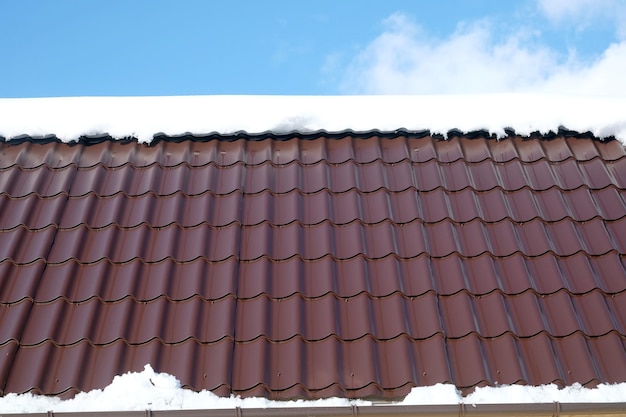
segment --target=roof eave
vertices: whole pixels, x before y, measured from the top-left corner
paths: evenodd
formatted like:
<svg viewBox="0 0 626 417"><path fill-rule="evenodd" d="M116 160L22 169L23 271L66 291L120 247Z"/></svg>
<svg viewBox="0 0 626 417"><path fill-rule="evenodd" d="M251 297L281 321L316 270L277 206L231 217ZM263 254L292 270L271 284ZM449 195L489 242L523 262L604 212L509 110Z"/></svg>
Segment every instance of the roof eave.
<svg viewBox="0 0 626 417"><path fill-rule="evenodd" d="M506 404L486 404L428 405L388 405L324 407L247 408L182 410L114 411L106 412L55 412L19 414L11 414L1 413L0 417L159 417L265 417L269 416L286 417L344 417L348 416L385 417L419 416L458 417L468 416L475 417L569 417L598 416L609 417L626 416L626 403L566 403L552 402L554 403Z"/></svg>

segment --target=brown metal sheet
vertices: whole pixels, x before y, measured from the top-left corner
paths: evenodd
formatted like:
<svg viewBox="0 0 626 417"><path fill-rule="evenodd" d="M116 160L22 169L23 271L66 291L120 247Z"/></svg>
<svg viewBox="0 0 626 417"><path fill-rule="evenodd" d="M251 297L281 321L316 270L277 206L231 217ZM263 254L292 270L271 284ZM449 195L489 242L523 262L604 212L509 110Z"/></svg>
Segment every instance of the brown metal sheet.
<svg viewBox="0 0 626 417"><path fill-rule="evenodd" d="M38 290L39 279L46 266L45 260L41 259L25 265L17 265L14 261L3 259L0 263L0 304L9 304L17 302L26 298L34 299L36 291Z"/></svg>
<svg viewBox="0 0 626 417"><path fill-rule="evenodd" d="M73 390L85 391L106 386L112 381L113 376L132 371L142 371L145 364L150 364L161 372L176 374L185 387L196 389L216 389L225 385L229 385L232 359L233 343L229 338L214 344L200 344L194 340L188 340L179 344L167 345L156 339L141 345L130 345L122 340L103 346L95 346L84 340L74 345L60 347L51 342L47 342L31 347L20 347L16 353L12 369L42 369L38 372L24 373L11 372L7 380L5 392L28 392L52 394L58 394ZM180 360L184 358L193 358L193 360Z"/></svg>
<svg viewBox="0 0 626 417"><path fill-rule="evenodd" d="M202 258L197 258L189 262L181 263L171 259L148 264L138 259L125 263L116 264L106 260L85 264L72 260L58 264L48 264L42 274L37 276L38 281L36 293L31 296L37 302L44 303L63 298L71 302L83 302L93 298L97 298L108 302L119 301L127 297L131 297L139 301L149 301L164 296L174 301L181 301L197 295L208 300L218 300L230 294L236 294L237 283L233 278L237 273L239 267L236 259L229 259L223 262L210 262Z"/></svg>
<svg viewBox="0 0 626 417"><path fill-rule="evenodd" d="M611 186L593 193L593 199L595 203L600 209L601 216L609 220L616 220L621 219L624 215L622 210L626 210L626 192Z"/></svg>
<svg viewBox="0 0 626 417"><path fill-rule="evenodd" d="M355 160L361 163L368 163L378 159L382 159L381 143L382 141L380 138L376 137L366 139L358 140L353 141L353 146L354 150Z"/></svg>
<svg viewBox="0 0 626 417"><path fill-rule="evenodd" d="M367 225L359 221L338 225L327 222L307 226L296 221L280 227L266 222L247 227L234 223L224 226L213 226L206 223L190 227L182 227L176 223L155 229L145 223L133 228L121 228L116 225L93 229L83 225L69 229L58 229L51 225L43 229L29 230L21 226L7 230L0 230L0 255L19 263L28 263L45 257L52 263L62 263L74 258L90 264L105 259L115 263L141 259L147 262L157 262L170 258L186 263L202 256L212 262L223 261L231 257L239 257L243 260L253 260L265 255L280 261L299 256L306 260L314 260L330 254L342 260L362 254L371 259L379 259L394 253L403 258L412 258L426 252L437 258L456 253L466 257L474 257L486 252L498 257L510 256L517 251L532 258L551 251L559 256L571 256L582 250L592 255L599 256L615 249L621 254L626 250L625 227L622 221L605 222L598 216L587 222L574 222L568 218L552 223L546 223L537 218L525 223L516 223L506 220L494 223L484 223L478 219L460 224L447 220L431 224L424 224L418 221L406 224L395 224L389 220Z"/></svg>
<svg viewBox="0 0 626 417"><path fill-rule="evenodd" d="M194 339L202 343L214 343L224 338L233 337L233 323L236 304L235 297L231 295L220 299L208 301L196 296L185 300L174 302L163 296L151 301L138 301L129 297L116 302L103 302L97 298L78 303L59 299L49 303L32 305L28 316L28 320L21 332L21 346L33 346L49 340L60 346L73 345L84 339L95 345L108 345L120 339L130 344L144 344L154 339L170 344L180 343L188 339ZM64 322L64 327L58 328L58 322Z"/></svg>
<svg viewBox="0 0 626 417"><path fill-rule="evenodd" d="M57 233L56 227L50 225L43 229L34 231L29 230L22 226L7 230L0 230L0 241L2 244L0 247L0 259L3 261L9 261L16 264L27 264L35 262L40 259L46 259L48 253Z"/></svg>
<svg viewBox="0 0 626 417"><path fill-rule="evenodd" d="M24 197L32 193L46 197L51 197L63 193L67 193L76 170L70 167L58 170L54 170L45 165L43 165L36 169L26 170L17 165L13 165L2 172L0 179L0 192L15 198Z"/></svg>
<svg viewBox="0 0 626 417"><path fill-rule="evenodd" d="M626 155L619 141L600 142L570 137L558 137L550 139L550 144L546 145L535 139L512 137L498 141L485 137L473 138L471 142L459 137L454 137L447 140L435 140L428 136L417 138L404 136L400 132L394 139L374 135L356 138L348 134L329 141L324 137L309 137L304 141L295 138L283 139L275 146L270 133L264 138L253 140L242 138L226 141L212 140L200 141L162 142L157 146L144 146L107 140L89 146L92 150L86 153L79 147L69 147L61 143L24 143L17 146L7 146L0 161L0 170L17 162L25 168L34 168L44 164L54 167L63 167L73 163L83 168L101 164L116 167L126 164L145 166L155 163L169 167L187 163L197 166L213 163L226 166L242 161L250 166L270 161L276 164L284 164L296 160L309 164L327 160L332 163L341 163L351 159L361 163L367 163L377 159L392 163L405 159L420 156L414 161L423 161L436 158L446 163L465 158L469 162L479 162L491 157L497 162L507 162L513 159L529 162L545 159L556 163L570 158L585 161L599 157L610 162Z"/></svg>
<svg viewBox="0 0 626 417"><path fill-rule="evenodd" d="M596 257L591 257L580 252L567 258L560 258L548 253L532 258L528 258L518 253L502 258L494 258L489 252L473 258L464 258L456 254L434 259L424 254L408 259L400 259L392 255L373 261L361 256L338 262L327 256L315 262L304 262L297 258L282 263L272 264L265 258L244 265L246 269L258 265L249 276L261 276L268 267L277 269L272 276L275 281L270 288L277 288L276 296L298 292L311 297L335 290L342 298L366 291L376 296L385 296L397 290L409 296L415 296L433 290L443 295L451 295L467 288L472 294L481 295L499 289L506 294L515 295L530 289L540 294L549 294L564 288L579 295L598 288L610 295L623 291L626 285L623 280L614 278L623 276L626 271L624 257L612 252ZM295 275L319 277L317 281L312 280L294 281L288 278ZM259 290L245 291L250 295L269 287L263 280L258 280ZM335 270L339 281L327 278Z"/></svg>
<svg viewBox="0 0 626 417"><path fill-rule="evenodd" d="M15 303L0 305L0 346L10 341L19 342L26 322L31 311L32 303L29 299L23 299Z"/></svg>
<svg viewBox="0 0 626 417"><path fill-rule="evenodd" d="M601 339L586 339L578 334L561 339L552 339L543 333L527 339L518 339L507 334L493 339L481 339L473 335L457 339L448 339L444 349L444 337L438 336L415 342L403 336L387 341L376 341L369 336L344 344L331 337L317 342L306 342L297 337L282 343L269 343L264 337L245 343L233 343L226 339L214 344L200 344L192 340L173 345L165 345L156 340L142 345L129 345L120 341L104 346L94 346L84 341L64 348L47 342L31 347L22 347L17 353L15 366L24 366L27 360L34 367L43 356L59 366L48 370L54 379L41 379L35 374L11 375L7 387L13 392L33 391L38 392L61 393L74 389L72 381L83 381L85 386L96 387L104 383L104 379L122 372L140 370L146 362L165 372L176 371L186 387L197 389L218 389L226 384L232 392L246 396L263 391L282 399L283 393L299 385L301 393L322 391L337 384L344 395L371 386L377 387L372 394L381 397L387 392L408 392L412 384L431 385L437 382L456 382L459 388L465 389L484 382L550 384L568 385L573 383L594 384L600 380L613 381L624 368L620 363L616 369L602 368L599 372L591 367L590 358L577 364L576 357L584 358L588 349L620 355L619 338L613 333ZM78 363L71 362L72 357L89 357L98 362L91 369L81 369ZM180 358L194 358L194 367L181 366ZM108 370L103 365L112 361L118 365L116 369Z"/></svg>
<svg viewBox="0 0 626 417"><path fill-rule="evenodd" d="M438 157L437 159L444 163L454 162L463 158L463 151L462 146L458 138L451 138L450 140L442 141L435 141L434 144Z"/></svg>
<svg viewBox="0 0 626 417"><path fill-rule="evenodd" d="M563 159L572 157L581 161L587 161L599 157L608 160L614 160L619 158L625 154L624 150L619 141L611 141L600 143L593 141L570 137L564 140L560 140L552 146L545 146L546 152L549 152L548 158L552 160Z"/></svg>
<svg viewBox="0 0 626 417"><path fill-rule="evenodd" d="M34 169L45 165L54 168L60 168L76 162L80 157L81 149L78 147L70 147L57 143L52 142L50 143L23 143L19 145L12 146L9 144L5 145L0 156L0 169L4 170L13 166L17 165L25 169Z"/></svg>
<svg viewBox="0 0 626 417"><path fill-rule="evenodd" d="M19 198L12 198L5 194L0 193L0 212L7 213L1 217L0 230L12 229L22 225L32 229L41 229L57 224L58 220L63 212L67 198L61 194L51 198L42 198L35 194L31 194L25 197Z"/></svg>
<svg viewBox="0 0 626 417"><path fill-rule="evenodd" d="M286 137L264 136L171 141L162 140L149 146L105 140L97 144L25 143L0 145L0 394L28 391L64 395L107 385L116 374L141 370L145 364L177 376L186 388L212 390L220 395L261 395L278 399L331 396L394 398L408 394L412 386L449 382L466 392L477 386L514 383L567 385L577 382L586 385L626 381L626 152L619 142L572 137L491 139L479 132L475 137L455 136L445 141L428 136L416 137L399 134L393 138L386 134Z"/></svg>

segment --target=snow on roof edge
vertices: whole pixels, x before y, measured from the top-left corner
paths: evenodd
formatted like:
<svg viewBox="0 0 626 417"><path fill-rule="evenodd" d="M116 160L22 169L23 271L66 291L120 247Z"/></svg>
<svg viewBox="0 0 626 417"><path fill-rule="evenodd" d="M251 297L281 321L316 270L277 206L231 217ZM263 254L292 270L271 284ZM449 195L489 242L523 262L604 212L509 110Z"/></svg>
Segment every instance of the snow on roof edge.
<svg viewBox="0 0 626 417"><path fill-rule="evenodd" d="M366 96L168 96L146 97L87 97L0 99L0 136L5 138L53 136L67 142L75 141L82 137L95 137L107 134L114 139L135 138L140 142L151 142L159 133L168 136L247 133L251 135L270 132L278 135L293 132L310 133L318 131L335 132L350 130L356 132L409 130L446 134L451 131L471 132L487 131L500 137L506 136L506 129L513 129L518 135L527 136L536 132L544 134L555 132L561 127L578 132L590 132L598 138L616 137L623 142L626 138L626 97L519 94L488 94L480 95Z"/></svg>
<svg viewBox="0 0 626 417"><path fill-rule="evenodd" d="M373 405L372 401L343 398L329 398L317 400L274 401L259 397L243 398L238 396L220 397L209 391L196 392L182 387L180 382L175 376L164 373L155 372L149 364L140 372L130 372L115 377L107 387L77 394L74 398L65 400L55 397L42 396L30 394L8 394L0 398L0 413L73 412L171 410L209 410L243 408L263 408L322 407L369 406ZM389 403L389 405L407 406L415 405L500 404L537 404L557 402L562 403L626 403L626 383L619 384L600 384L595 388L586 388L579 384L560 389L554 384L540 386L506 385L495 387L480 387L464 398L453 384L438 384L426 387L415 387L402 401Z"/></svg>
<svg viewBox="0 0 626 417"><path fill-rule="evenodd" d="M434 132L428 129L418 130L410 130L402 127L392 130L382 130L376 129L360 131L349 129L330 131L324 129L316 130L300 130L296 129L282 132L269 130L250 133L244 130L225 133L214 131L203 133L186 132L178 134L167 134L163 132L157 132L148 140L141 140L135 136L114 137L108 133L90 134L85 134L75 139L62 139L53 134L34 136L23 134L7 138L0 135L0 142L19 143L26 142L41 143L56 142L73 144L78 143L87 145L100 143L106 141L116 141L124 143L135 142L146 144L155 144L161 141L178 142L189 140L196 141L204 141L214 139L236 140L240 139L253 140L263 140L269 138L284 140L295 138L305 139L330 138L338 138L349 136L357 138L382 137L395 137L399 135L415 138L420 138L428 136L445 140L460 136L471 138L491 138L500 140L509 137L521 137L530 138L539 136L548 139L558 136L593 139L605 142L618 139L613 135L604 137L598 137L591 131L579 132L560 125L557 129L551 129L545 132L535 131L525 134L521 134L511 127L502 128L503 133L499 134L483 129L471 131L463 131L455 128L445 132Z"/></svg>

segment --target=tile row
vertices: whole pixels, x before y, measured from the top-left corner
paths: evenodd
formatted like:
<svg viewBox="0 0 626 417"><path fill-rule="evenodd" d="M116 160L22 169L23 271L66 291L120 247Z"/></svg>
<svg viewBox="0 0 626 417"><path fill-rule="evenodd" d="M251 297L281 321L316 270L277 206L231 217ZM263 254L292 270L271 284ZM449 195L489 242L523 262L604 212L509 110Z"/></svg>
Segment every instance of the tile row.
<svg viewBox="0 0 626 417"><path fill-rule="evenodd" d="M47 198L32 194L22 198L13 198L0 193L0 231L23 226L30 229L42 229L52 225L65 229L84 225L94 228L103 228L114 224L122 228L131 228L144 224L154 227L164 227L175 224L190 228L204 223L221 227L235 222L247 227L266 222L280 227L295 222L305 225L314 225L326 221L339 225L359 220L369 225L389 220L399 224L412 222L419 219L426 223L434 223L446 220L462 223L478 219L488 223L498 222L508 218L515 222L526 222L539 218L547 222L556 222L568 217L577 222L584 222L599 216L608 221L618 220L626 216L626 191L611 186L598 190L581 187L567 192L554 187L543 191L535 191L527 187L510 193L498 187L484 193L468 188L454 192L439 188L426 192L417 192L411 188L396 193L383 188L370 193L361 193L354 190L340 194L332 194L325 190L310 194L294 191L283 194L273 194L267 191L256 194L244 194L237 192L220 196L209 192L191 196L178 192L164 197L149 193L134 197L119 193L109 197L102 197L92 193L79 197L68 197L62 194Z"/></svg>
<svg viewBox="0 0 626 417"><path fill-rule="evenodd" d="M163 297L147 302L126 298L120 301L106 303L96 299L76 304L62 299L42 304L26 300L13 304L0 305L0 344L19 340L21 347L34 346L50 340L60 346L73 345L84 340L96 345L107 345L121 339L131 345L144 344L156 338L168 344L181 343L190 338L202 343L215 343L226 338L242 343L264 338L271 342L283 342L299 337L308 342L317 342L333 336L342 341L353 341L369 335L380 342L404 335L415 340L428 339L440 333L450 339L459 339L473 333L483 338L493 338L509 333L519 338L531 337L543 332L557 338L580 332L589 337L599 337L614 331L626 338L626 291L611 296L597 290L581 295L573 295L564 290L548 295L540 295L530 291L511 296L495 291L486 295L476 296L463 291L450 296L439 296L432 291L413 298L398 293L376 299L364 293L344 299L332 293L310 300L297 295L279 299L272 299L264 295L249 299L237 299L233 296L208 301L197 296L176 303Z"/></svg>
<svg viewBox="0 0 626 417"><path fill-rule="evenodd" d="M5 382L2 393L42 392L53 395L70 391L86 391L108 385L114 376L130 371L139 371L148 363L157 371L175 375L185 387L197 390L208 389L224 395L265 396L271 399L312 398L330 395L357 397L399 398L407 394L412 386L426 386L438 383L452 383L461 389L470 389L479 384L503 384L526 383L533 385L556 383L561 385L584 384L597 384L599 379L608 383L621 382L626 371L625 337L612 332L601 337L589 338L578 333L562 338L552 338L544 333L528 338L519 338L507 333L499 337L486 339L473 335L458 339L447 339L439 335L423 340L414 340L404 336L381 342L368 336L348 343L331 338L311 343L298 338L274 344L263 337L246 343L237 343L228 338L209 345L190 340L177 344L163 344L159 339L138 345L130 345L121 340L107 346L95 346L85 341L69 346L59 346L49 341L28 347L12 342L0 346L0 355L9 359L0 363L0 380ZM9 367L24 371L7 373Z"/></svg>
<svg viewBox="0 0 626 417"><path fill-rule="evenodd" d="M485 138L470 139L461 137L440 140L427 136L420 138L400 136L392 139L375 136L357 138L348 134L340 138L327 138L322 135L311 139L287 138L283 140L269 138L258 140L243 138L233 140L183 141L179 142L163 141L150 146L109 140L87 146L71 146L59 143L28 143L17 146L7 143L0 143L0 171L16 164L28 169L46 165L53 168L60 168L72 165L79 167L91 167L101 164L111 167L119 167L126 164L142 167L154 164L170 167L185 164L200 166L211 164L227 166L242 162L249 166L266 163L283 164L299 161L304 164L314 164L322 161L337 164L352 160L362 164L378 160L391 163L407 160L419 163L434 160L446 163L464 159L472 164L490 159L496 162L506 162L516 159L526 162L533 162L541 159L556 162L572 159L583 161L598 158L613 161L626 156L626 151L617 140L605 142L594 140L559 137L549 140L530 140L519 137L496 140Z"/></svg>
<svg viewBox="0 0 626 417"><path fill-rule="evenodd" d="M267 296L273 299L282 299L296 295L311 299L319 298L331 293L343 298L366 294L376 297L383 297L398 293L410 297L419 297L430 291L446 297L466 290L477 297L497 291L510 295L518 295L529 290L546 296L562 290L581 295L597 289L606 294L617 294L626 290L626 255L613 252L598 257L590 256L581 252L565 259L548 253L535 258L528 258L518 254L503 258L495 258L487 253L474 258L463 258L457 255L434 259L425 254L411 259L401 259L392 255L376 260L368 260L361 255L341 262L329 256L313 261L304 261L298 256L283 262L275 262L265 257L249 262L241 262L232 258L222 262L212 263L200 258L188 263L178 263L170 259L149 265L138 260L122 264L101 261L91 264L83 264L73 261L57 264L47 264L43 259L20 267L8 261L0 262L0 303L13 304L26 299L45 304L60 299L78 303L96 299L106 302L121 301L128 297L147 302L162 297L175 301L182 301L197 296L209 301L216 301L229 296L245 299Z"/></svg>
<svg viewBox="0 0 626 417"><path fill-rule="evenodd" d="M395 192L413 188L419 191L429 191L442 187L449 191L459 191L469 187L480 192L499 187L507 191L514 191L526 187L542 191L556 186L563 190L572 190L582 187L601 189L612 185L626 190L626 157L610 163L597 158L582 162L570 159L557 163L541 160L527 164L516 160L505 163L495 163L489 160L471 165L462 160L446 164L435 161L417 164L406 161L388 165L378 161L367 164L357 164L351 161L336 165L324 162L305 166L295 163L277 166L266 164L247 166L240 164L224 167L210 165L195 167L184 165L168 168L155 165L144 168L127 165L117 168L98 166L85 169L68 168L50 169L47 165L28 171L16 166L3 171L0 177L0 190L9 197L23 197L32 193L45 197L63 194L73 197L94 193L101 196L110 196L119 193L136 196L152 192L158 195L170 195L180 191L189 195L199 195L209 190L214 194L222 195L236 192L255 194L265 191L280 194L298 190L304 193L315 193L325 189L334 194L357 190L363 192L373 192L382 188Z"/></svg>
<svg viewBox="0 0 626 417"><path fill-rule="evenodd" d="M515 223L507 219L496 223L485 223L478 219L465 223L455 223L449 220L428 224L419 221L403 224L396 224L389 221L368 225L357 221L343 225L324 222L309 227L297 222L279 226L263 223L253 226L241 226L235 223L222 227L210 226L206 224L185 228L176 224L161 228L153 228L144 224L135 228L125 229L114 226L97 229L81 226L71 229L58 229L52 226L42 229L32 230L21 227L0 232L0 260L11 260L15 263L26 264L42 259L52 264L63 263L73 259L87 264L105 259L115 263L123 263L138 259L150 263L172 258L179 262L188 262L201 257L213 263L233 258L243 261L252 261L266 256L275 261L281 261L296 257L306 260L316 260L329 255L339 260L347 260L362 255L369 259L379 259L394 254L404 260L426 254L433 257L444 257L456 253L464 257L475 257L485 253L498 257L505 257L518 253L534 257L550 252L558 256L570 256L582 251L597 257L613 250L626 254L626 219L606 223L598 217L586 222L575 222L568 218L554 223L545 223L540 218L524 223Z"/></svg>

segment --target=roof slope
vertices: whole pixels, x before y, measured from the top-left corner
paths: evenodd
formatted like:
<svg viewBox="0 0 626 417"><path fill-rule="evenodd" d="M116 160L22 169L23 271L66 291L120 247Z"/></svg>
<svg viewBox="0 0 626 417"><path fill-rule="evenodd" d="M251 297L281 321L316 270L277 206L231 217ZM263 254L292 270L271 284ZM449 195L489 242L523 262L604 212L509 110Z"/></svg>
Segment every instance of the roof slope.
<svg viewBox="0 0 626 417"><path fill-rule="evenodd" d="M396 398L406 395L412 387L450 381L465 391L484 384L593 384L626 381L626 152L621 143L561 134L550 139L513 137L498 141L479 133L442 140L428 133L348 133L334 134L185 137L156 141L151 145L106 140L93 144L11 142L0 144L0 393L27 392L68 395L108 385L115 375L151 364L156 370L176 375L187 388L212 390L219 395L265 396L274 399L338 396Z"/></svg>

